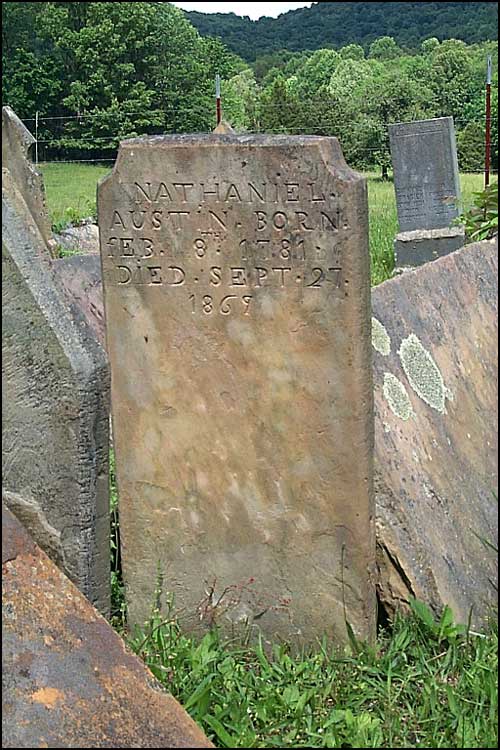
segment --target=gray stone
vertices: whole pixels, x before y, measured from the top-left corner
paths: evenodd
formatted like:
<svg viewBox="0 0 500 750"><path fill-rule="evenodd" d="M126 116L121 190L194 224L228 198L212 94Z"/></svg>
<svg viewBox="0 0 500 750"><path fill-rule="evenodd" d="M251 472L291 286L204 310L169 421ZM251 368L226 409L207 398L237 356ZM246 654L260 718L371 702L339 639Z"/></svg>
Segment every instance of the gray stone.
<svg viewBox="0 0 500 750"><path fill-rule="evenodd" d="M375 625L374 578L375 545L372 494L373 425L370 335L370 295L366 181L347 167L336 138L212 135L145 138L122 142L113 174L98 185L98 207L109 357L112 369L113 430L119 491L123 566L130 622L140 622L149 616L160 571L164 591L172 591L186 628L200 628L217 622L227 630L246 623L259 627L266 638L282 637L309 642L324 633L342 642L347 638L345 617L360 637L372 638Z"/></svg>
<svg viewBox="0 0 500 750"><path fill-rule="evenodd" d="M497 339L498 329L498 241L475 243L381 284L372 291L375 406L375 480L380 599L390 614L413 596L425 601L437 614L448 604L459 622L466 624L472 607L472 622L479 627L495 611L498 557L489 545L497 545L498 527L498 445Z"/></svg>
<svg viewBox="0 0 500 750"><path fill-rule="evenodd" d="M433 119L389 125L389 132L399 226L401 232L423 229L437 229L449 226L458 215L460 191L457 154L453 121L452 116Z"/></svg>
<svg viewBox="0 0 500 750"><path fill-rule="evenodd" d="M66 292L68 296L81 312L100 344L105 348L105 325L100 256L93 254L87 255L74 255L53 261L53 270Z"/></svg>
<svg viewBox="0 0 500 750"><path fill-rule="evenodd" d="M465 233L463 227L451 227L447 228L426 230L425 229L402 232L397 235L394 242L395 260L395 271L397 272L433 261L464 246L465 242Z"/></svg>
<svg viewBox="0 0 500 750"><path fill-rule="evenodd" d="M221 121L214 130L213 132L216 134L234 134L235 132L231 125L226 121L225 120L221 120Z"/></svg>
<svg viewBox="0 0 500 750"><path fill-rule="evenodd" d="M10 107L2 107L2 168L8 169L22 196L29 208L31 214L43 239L47 254L54 256L56 245L52 237L51 227L46 206L43 178L30 159L30 149L36 140Z"/></svg>
<svg viewBox="0 0 500 750"><path fill-rule="evenodd" d="M69 227L54 235L55 242L66 251L77 253L99 253L99 236L98 227L91 219L76 226Z"/></svg>
<svg viewBox="0 0 500 750"><path fill-rule="evenodd" d="M63 568L84 594L105 613L109 611L109 528L108 449L109 373L106 355L77 309L66 297L57 281L37 222L9 170L3 170L2 191L2 400L3 409L2 462L3 484L12 508L26 523L32 533Z"/></svg>

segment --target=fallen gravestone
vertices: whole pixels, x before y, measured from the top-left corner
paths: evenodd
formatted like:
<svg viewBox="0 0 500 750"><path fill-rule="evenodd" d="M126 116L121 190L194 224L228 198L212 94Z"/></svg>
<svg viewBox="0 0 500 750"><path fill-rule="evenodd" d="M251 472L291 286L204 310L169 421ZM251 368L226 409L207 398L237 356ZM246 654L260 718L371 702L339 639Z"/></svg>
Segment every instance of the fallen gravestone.
<svg viewBox="0 0 500 750"><path fill-rule="evenodd" d="M389 125L389 133L399 227L400 231L395 240L395 251L396 269L400 271L410 267L418 266L464 246L464 227L452 226L459 213L458 203L460 195L458 164L454 129L452 116L434 119Z"/></svg>
<svg viewBox="0 0 500 750"><path fill-rule="evenodd" d="M64 295L54 275L51 260L44 237L10 170L3 169L2 180L2 405L3 410L2 455L3 487L7 490L10 507L26 524L33 535L62 566L81 591L105 613L109 611L109 492L108 487L109 373L106 355L77 309Z"/></svg>
<svg viewBox="0 0 500 750"><path fill-rule="evenodd" d="M10 107L2 107L2 169L8 169L30 211L50 255L54 255L56 244L52 237L50 222L46 208L43 178L31 161L29 153L31 146L35 143L35 139Z"/></svg>
<svg viewBox="0 0 500 750"><path fill-rule="evenodd" d="M466 247L425 266L379 285L372 292L375 402L375 478L380 599L390 614L413 595L439 612L447 603L458 621L466 624L472 607L472 622L479 626L487 618L496 599L498 514L497 489L497 355L497 306L498 242L486 241Z"/></svg>
<svg viewBox="0 0 500 750"><path fill-rule="evenodd" d="M177 748L207 748L213 746L172 696L166 693L138 657L130 653L122 640L66 577L36 545L13 515L3 507L2 519L2 748L62 747Z"/></svg>
<svg viewBox="0 0 500 750"><path fill-rule="evenodd" d="M310 640L324 632L345 640L345 617L359 636L372 637L375 621L372 480L373 423L370 338L370 294L365 181L346 166L335 138L242 136L230 135L150 137L122 142L113 174L98 186L98 207L109 356L112 368L113 429L120 498L120 527L123 565L130 622L141 622L149 615L157 585L172 593L186 623L258 622L264 634Z"/></svg>

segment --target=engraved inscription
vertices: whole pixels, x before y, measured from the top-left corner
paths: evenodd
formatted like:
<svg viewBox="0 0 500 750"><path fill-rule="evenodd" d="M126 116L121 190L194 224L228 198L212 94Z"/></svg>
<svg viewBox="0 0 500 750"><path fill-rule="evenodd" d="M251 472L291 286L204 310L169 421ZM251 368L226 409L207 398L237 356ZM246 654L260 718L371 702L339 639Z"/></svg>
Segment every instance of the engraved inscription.
<svg viewBox="0 0 500 750"><path fill-rule="evenodd" d="M257 309L254 298L266 293L277 293L287 289L297 293L318 294L318 290L325 290L325 305L330 299L347 297L348 280L343 277L343 237L351 225L329 177L305 182L283 179L277 173L276 180L229 182L221 178L197 182L193 179L155 182L143 179L125 187L129 203L112 212L107 235L103 229L104 256L103 263L107 283L124 289L160 289L179 295L179 305L187 305L193 315L211 316L250 315Z"/></svg>

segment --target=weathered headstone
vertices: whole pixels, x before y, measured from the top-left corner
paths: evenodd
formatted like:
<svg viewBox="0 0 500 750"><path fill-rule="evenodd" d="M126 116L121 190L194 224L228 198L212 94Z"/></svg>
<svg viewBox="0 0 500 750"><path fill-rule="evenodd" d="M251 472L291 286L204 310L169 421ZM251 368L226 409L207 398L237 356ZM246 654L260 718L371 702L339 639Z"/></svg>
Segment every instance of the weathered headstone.
<svg viewBox="0 0 500 750"><path fill-rule="evenodd" d="M122 142L113 174L99 184L98 203L108 348L112 373L113 428L119 489L123 565L131 623L149 616L159 572L184 616L205 623L218 617L258 623L265 634L310 639L324 632L345 639L345 615L360 636L372 636L375 619L373 567L375 549L372 496L373 421L370 337L370 299L366 185L362 178L347 167L335 138L208 135L145 138Z"/></svg>
<svg viewBox="0 0 500 750"><path fill-rule="evenodd" d="M2 748L70 747L169 748L205 748L213 746L173 697L167 694L138 657L130 653L119 636L33 541L18 521L6 509L2 510Z"/></svg>
<svg viewBox="0 0 500 750"><path fill-rule="evenodd" d="M109 492L108 488L109 372L106 355L77 309L68 300L56 280L44 236L9 169L4 169L2 175L2 465L3 485L10 499L10 507L26 524L35 538L60 564L84 594L104 612L109 611Z"/></svg>
<svg viewBox="0 0 500 750"><path fill-rule="evenodd" d="M487 241L467 246L432 263L381 284L372 292L375 402L375 485L380 599L390 614L413 595L425 602L438 612L448 603L459 622L467 623L471 606L473 623L480 625L491 612L496 599L498 514L497 487L498 478L497 306L498 284L498 243Z"/></svg>
<svg viewBox="0 0 500 750"><path fill-rule="evenodd" d="M395 239L396 268L400 270L420 265L464 246L464 231L462 227L451 226L459 212L460 189L456 143L452 116L434 119L389 125L389 132L398 218L400 232Z"/></svg>
<svg viewBox="0 0 500 750"><path fill-rule="evenodd" d="M8 169L29 209L32 216L43 239L49 255L53 255L56 245L52 237L50 222L46 208L43 177L32 162L29 153L31 146L35 143L35 139L15 113L10 107L2 107L2 169Z"/></svg>

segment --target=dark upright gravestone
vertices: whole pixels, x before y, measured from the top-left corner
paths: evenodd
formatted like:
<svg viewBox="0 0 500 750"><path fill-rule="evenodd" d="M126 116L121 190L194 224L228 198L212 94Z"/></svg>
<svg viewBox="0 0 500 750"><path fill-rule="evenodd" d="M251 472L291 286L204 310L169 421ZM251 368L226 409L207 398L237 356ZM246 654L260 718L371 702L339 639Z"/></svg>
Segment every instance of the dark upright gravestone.
<svg viewBox="0 0 500 750"><path fill-rule="evenodd" d="M464 245L464 232L462 227L452 226L459 213L460 189L455 135L452 116L434 119L389 125L390 144L393 167L398 219L400 232L395 239L396 268L400 270L420 265L455 250Z"/></svg>

